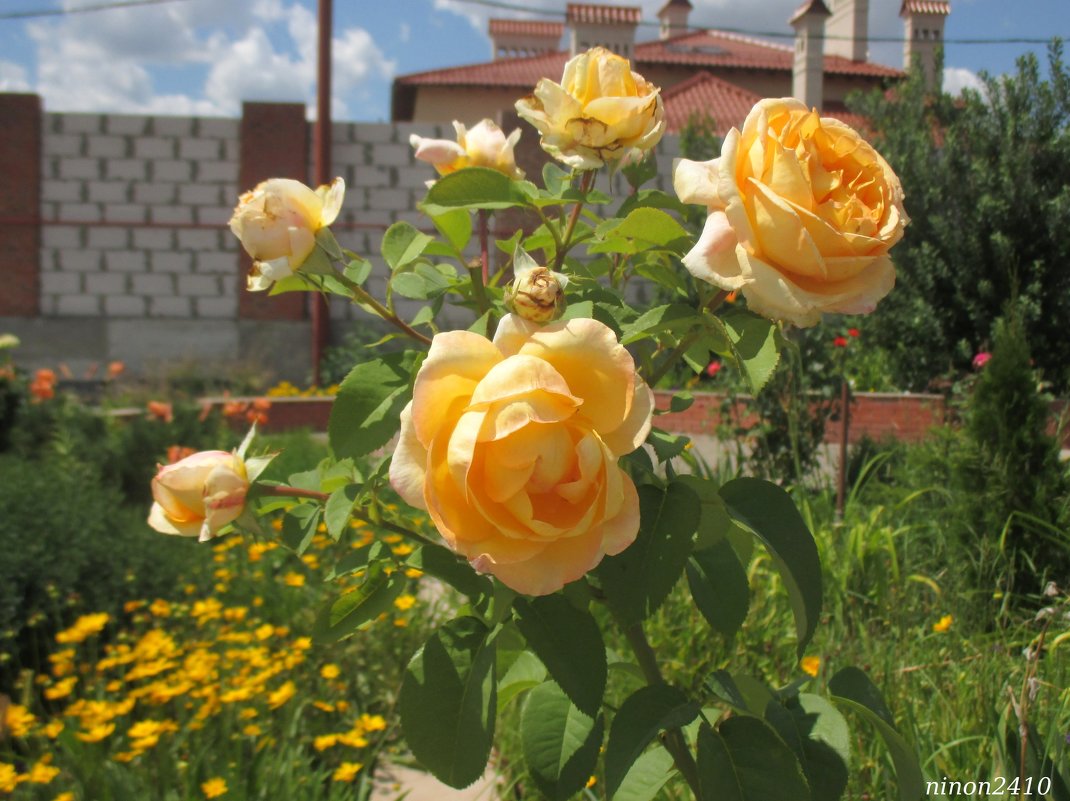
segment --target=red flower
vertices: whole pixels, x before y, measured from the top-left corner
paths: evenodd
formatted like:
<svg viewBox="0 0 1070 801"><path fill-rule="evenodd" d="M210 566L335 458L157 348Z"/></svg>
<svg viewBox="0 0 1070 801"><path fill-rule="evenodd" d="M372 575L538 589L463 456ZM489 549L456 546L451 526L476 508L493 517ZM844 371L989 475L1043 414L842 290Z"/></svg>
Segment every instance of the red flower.
<svg viewBox="0 0 1070 801"><path fill-rule="evenodd" d="M972 366L976 369L982 369L991 358L991 353L987 352L979 352L974 357L972 361Z"/></svg>
<svg viewBox="0 0 1070 801"><path fill-rule="evenodd" d="M723 366L721 362L714 360L709 363L705 371L708 377L713 378L719 373Z"/></svg>
<svg viewBox="0 0 1070 801"><path fill-rule="evenodd" d="M848 331L848 335L853 338L856 338L860 336L860 331L856 328L849 328Z"/></svg>
<svg viewBox="0 0 1070 801"><path fill-rule="evenodd" d="M839 348L844 348L848 346L848 338L841 336L836 336L833 340L833 346Z"/></svg>

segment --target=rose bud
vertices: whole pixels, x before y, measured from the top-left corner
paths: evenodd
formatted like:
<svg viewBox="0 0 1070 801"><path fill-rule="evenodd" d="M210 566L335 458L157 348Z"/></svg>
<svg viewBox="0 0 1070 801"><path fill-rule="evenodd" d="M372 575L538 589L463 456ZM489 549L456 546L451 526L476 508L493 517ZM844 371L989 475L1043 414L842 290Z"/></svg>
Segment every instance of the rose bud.
<svg viewBox="0 0 1070 801"><path fill-rule="evenodd" d="M538 323L546 323L558 318L564 311L566 304L563 290L568 281L566 276L554 272L543 266L538 265L526 252L518 248L514 260L514 279L505 290L505 304L508 310L527 320Z"/></svg>
<svg viewBox="0 0 1070 801"><path fill-rule="evenodd" d="M470 166L494 169L513 179L522 179L525 173L515 165L514 148L522 132L517 128L507 137L499 126L489 119L484 119L470 130L457 120L452 122L458 137L456 141L426 138L414 134L410 136L410 143L415 149L415 158L432 164L440 175L445 175Z"/></svg>
<svg viewBox="0 0 1070 801"><path fill-rule="evenodd" d="M244 460L234 453L222 451L205 451L193 454L173 464L160 466L150 486L154 500L148 519L149 526L162 533L184 536L197 536L201 542L220 534L220 530L237 519L242 514L249 485L249 478Z"/></svg>

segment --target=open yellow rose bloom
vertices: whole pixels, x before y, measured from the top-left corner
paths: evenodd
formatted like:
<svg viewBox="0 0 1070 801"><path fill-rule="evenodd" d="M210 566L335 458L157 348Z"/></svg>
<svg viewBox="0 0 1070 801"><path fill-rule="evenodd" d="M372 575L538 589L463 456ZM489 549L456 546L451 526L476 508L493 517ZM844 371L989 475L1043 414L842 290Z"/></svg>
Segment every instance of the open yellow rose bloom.
<svg viewBox="0 0 1070 801"><path fill-rule="evenodd" d="M205 451L192 454L178 462L160 467L150 486L154 500L148 520L149 526L162 533L186 536L198 536L201 542L212 538L223 528L237 519L243 511L250 480L245 463L238 454L222 451Z"/></svg>
<svg viewBox="0 0 1070 801"><path fill-rule="evenodd" d="M823 313L868 313L892 288L896 275L887 251L901 238L907 220L900 181L884 159L854 130L838 120L821 117L799 101L787 98L761 100L746 118L742 130L733 129L724 140L720 157L706 163L679 159L674 172L674 186L681 201L706 205L710 213L698 243L684 258L684 264L695 277L729 291L742 290L752 311L804 327L816 324Z"/></svg>
<svg viewBox="0 0 1070 801"><path fill-rule="evenodd" d="M572 168L587 170L641 155L659 142L666 128L660 90L632 70L628 60L601 47L595 47L570 59L566 64L560 85L546 78L539 81L532 95L515 103L518 114L539 130L543 149Z"/></svg>
<svg viewBox="0 0 1070 801"><path fill-rule="evenodd" d="M649 433L654 395L636 373L633 359L608 327L594 319L574 319L543 326L507 314L492 341L468 331L438 333L416 378L413 399L402 414L400 439L390 467L391 483L408 504L427 510L446 542L480 571L490 573L518 592L534 595L550 594L585 574L607 555L617 554L634 541L639 529L638 495L632 481L616 463L619 457L636 449Z"/></svg>

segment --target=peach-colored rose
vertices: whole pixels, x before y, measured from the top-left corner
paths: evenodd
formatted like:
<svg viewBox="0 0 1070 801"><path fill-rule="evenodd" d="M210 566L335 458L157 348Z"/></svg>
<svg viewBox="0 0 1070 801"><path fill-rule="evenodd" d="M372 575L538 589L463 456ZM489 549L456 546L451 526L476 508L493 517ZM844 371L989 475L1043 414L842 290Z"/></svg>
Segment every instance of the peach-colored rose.
<svg viewBox="0 0 1070 801"><path fill-rule="evenodd" d="M630 478L617 464L618 458L640 446L650 429L654 395L637 375L633 359L608 327L592 319L574 319L543 326L506 314L492 341L470 331L438 333L415 380L413 400L401 414L401 435L390 467L390 482L408 504L425 509L448 544L482 572L491 573L516 591L533 595L549 594L582 576L608 554L617 554L634 541L639 527L638 495Z"/></svg>
<svg viewBox="0 0 1070 801"><path fill-rule="evenodd" d="M515 164L514 148L522 132L517 128L507 137L499 126L489 119L484 119L469 131L459 121L452 121L458 140L433 139L411 134L410 143L415 149L415 157L433 165L440 175L446 175L460 169L471 166L485 167L499 171L511 178L522 179L525 173Z"/></svg>
<svg viewBox="0 0 1070 801"><path fill-rule="evenodd" d="M733 129L724 140L720 157L709 162L677 161L673 183L681 201L706 205L710 212L698 244L684 257L684 264L695 277L729 291L741 290L753 311L805 327L816 324L823 313L869 313L894 285L895 271L887 252L902 236L907 219L900 182L885 160L854 130L838 120L822 117L795 99L762 99L747 116L741 131Z"/></svg>
<svg viewBox="0 0 1070 801"><path fill-rule="evenodd" d="M154 501L148 520L149 526L162 533L186 536L197 536L204 541L216 536L223 527L233 522L242 514L249 485L249 478L244 460L234 453L222 451L206 451L193 454L173 464L160 466L151 484Z"/></svg>
<svg viewBox="0 0 1070 801"><path fill-rule="evenodd" d="M341 209L345 189L343 180L338 178L314 191L297 180L274 178L258 184L253 190L242 194L229 222L229 227L255 262L247 280L247 288L252 291L267 289L275 281L289 276L299 269L314 250L316 232L333 223Z"/></svg>
<svg viewBox="0 0 1070 801"><path fill-rule="evenodd" d="M659 89L631 70L628 60L602 47L595 47L570 59L566 64L560 85L546 78L539 81L532 95L517 101L515 107L519 115L540 130L542 147L555 158L576 169L597 169L610 162L639 158L660 140L665 130L664 111Z"/></svg>

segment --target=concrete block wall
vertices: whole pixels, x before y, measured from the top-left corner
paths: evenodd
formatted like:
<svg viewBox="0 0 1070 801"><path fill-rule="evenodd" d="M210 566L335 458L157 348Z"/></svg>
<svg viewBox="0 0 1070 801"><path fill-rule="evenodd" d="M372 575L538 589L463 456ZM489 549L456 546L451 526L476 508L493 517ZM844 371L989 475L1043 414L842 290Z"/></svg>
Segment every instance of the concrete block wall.
<svg viewBox="0 0 1070 801"><path fill-rule="evenodd" d="M236 278L237 243L224 229L238 194L239 122L227 119L50 113L44 115L41 167L41 215L40 306L42 315L60 317L231 319L236 317L238 282Z"/></svg>

